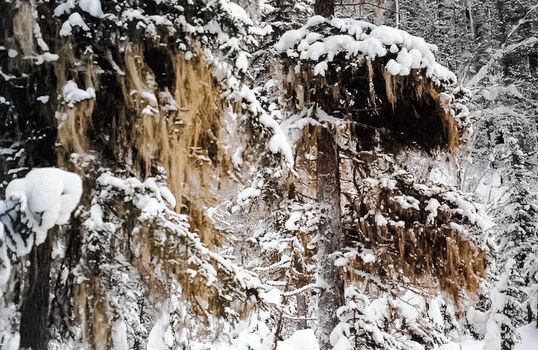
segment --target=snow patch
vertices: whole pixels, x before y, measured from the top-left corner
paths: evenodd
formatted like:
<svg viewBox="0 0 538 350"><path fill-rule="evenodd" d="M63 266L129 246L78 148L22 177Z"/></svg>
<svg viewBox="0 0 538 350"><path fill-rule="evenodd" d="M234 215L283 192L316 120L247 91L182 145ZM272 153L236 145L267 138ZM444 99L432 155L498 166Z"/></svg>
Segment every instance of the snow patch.
<svg viewBox="0 0 538 350"><path fill-rule="evenodd" d="M370 23L349 18L334 18L330 20L319 16L314 16L301 28L285 32L275 46L276 52L292 58L297 58L301 60L319 62L314 67L314 75L323 75L328 64L339 54L345 54L347 58L362 58L367 57L373 60L377 58L386 56L389 51L393 54L399 53L396 59L390 59L386 65L387 71L393 75L409 75L412 69L423 69L428 77L435 81L456 82L456 76L447 68L436 62L433 52L437 50L436 46L428 43L422 38L414 36L402 30L382 25L376 26Z"/></svg>
<svg viewBox="0 0 538 350"><path fill-rule="evenodd" d="M294 332L290 337L283 341L278 342L277 346L277 350L319 350L319 345L313 329L302 329Z"/></svg>
<svg viewBox="0 0 538 350"><path fill-rule="evenodd" d="M75 27L79 27L83 30L85 31L89 31L89 28L82 18L80 14L78 12L74 12L69 16L68 20L64 22L59 33L61 37L62 36L68 36L72 34L72 29Z"/></svg>
<svg viewBox="0 0 538 350"><path fill-rule="evenodd" d="M80 89L74 80L67 81L62 90L63 100L72 108L75 104L88 99L95 99L96 95L95 94L95 89L90 87L85 90Z"/></svg>
<svg viewBox="0 0 538 350"><path fill-rule="evenodd" d="M100 18L104 16L102 9L100 0L80 0L79 5L80 8L84 11L95 17Z"/></svg>
<svg viewBox="0 0 538 350"><path fill-rule="evenodd" d="M113 323L111 332L111 336L114 350L129 350L127 338L127 328L125 323L123 320L119 320Z"/></svg>
<svg viewBox="0 0 538 350"><path fill-rule="evenodd" d="M23 179L17 179L10 182L6 189L6 200L16 203L20 203L21 211L25 212L28 221L28 225L33 228L36 234L35 243L38 245L44 242L47 231L55 225L62 225L68 222L71 214L78 204L82 194L82 180L78 175L69 172L54 168L43 168L31 170ZM22 251L18 252L20 256Z"/></svg>
<svg viewBox="0 0 538 350"><path fill-rule="evenodd" d="M172 332L170 326L170 315L165 312L161 316L156 322L152 328L148 337L148 340L146 348L148 350L167 350L171 348L174 344L174 340Z"/></svg>

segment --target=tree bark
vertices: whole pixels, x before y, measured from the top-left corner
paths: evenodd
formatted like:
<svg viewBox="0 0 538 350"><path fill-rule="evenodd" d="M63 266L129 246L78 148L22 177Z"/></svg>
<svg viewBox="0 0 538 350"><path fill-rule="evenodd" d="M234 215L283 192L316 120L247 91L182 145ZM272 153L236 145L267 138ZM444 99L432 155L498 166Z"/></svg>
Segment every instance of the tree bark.
<svg viewBox="0 0 538 350"><path fill-rule="evenodd" d="M466 16L469 22L469 26L470 32L473 38L477 37L476 36L475 34L474 21L472 10L472 4L471 0L464 0Z"/></svg>
<svg viewBox="0 0 538 350"><path fill-rule="evenodd" d="M320 15L325 17L329 17L333 15L334 15L335 6L334 4L334 0L316 0L314 6L314 11L316 15Z"/></svg>
<svg viewBox="0 0 538 350"><path fill-rule="evenodd" d="M340 182L338 148L333 130L326 128L321 128L317 138L317 198L321 208L319 228L320 239L318 243L318 278L325 288L321 290L318 305L318 335L320 342L320 348L323 350L332 348L328 337L338 322L336 311L344 303L344 288L343 281L335 264L335 252L341 249L343 245L343 235L341 227L340 188Z"/></svg>
<svg viewBox="0 0 538 350"><path fill-rule="evenodd" d="M396 28L400 28L400 7L399 0L395 0L395 24Z"/></svg>
<svg viewBox="0 0 538 350"><path fill-rule="evenodd" d="M331 349L330 338L331 333L338 323L336 311L344 302L344 290L343 281L334 263L335 259L334 252L340 250L343 244L341 224L340 191L340 182L338 148L334 134L334 130L322 127L319 131L317 138L317 157L316 161L317 193L317 199L321 208L319 228L319 235L317 261L318 269L318 282L323 283L325 288L321 289L318 304L318 336L321 350ZM334 0L316 0L314 8L315 14L327 17L334 15Z"/></svg>
<svg viewBox="0 0 538 350"><path fill-rule="evenodd" d="M28 290L26 291L21 310L20 341L20 349L47 350L48 334L49 294L50 291L49 280L51 264L51 246L50 239L47 238L44 243L38 246L34 246L30 255L31 263L29 270Z"/></svg>

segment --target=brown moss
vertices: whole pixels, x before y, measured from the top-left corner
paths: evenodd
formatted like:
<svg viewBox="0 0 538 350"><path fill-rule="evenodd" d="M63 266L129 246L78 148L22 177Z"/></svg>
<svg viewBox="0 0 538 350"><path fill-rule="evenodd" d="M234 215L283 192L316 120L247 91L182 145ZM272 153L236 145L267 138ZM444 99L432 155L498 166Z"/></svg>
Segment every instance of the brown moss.
<svg viewBox="0 0 538 350"><path fill-rule="evenodd" d="M63 112L61 112L61 121L58 130L58 141L60 145L59 156L59 160L68 160L71 153L78 153L82 154L88 151L87 128L94 108L95 102L94 100L84 100L72 107L65 106Z"/></svg>
<svg viewBox="0 0 538 350"><path fill-rule="evenodd" d="M143 177L152 176L159 172L154 168L163 165L169 187L176 198L176 211L190 214L192 227L199 231L204 243L212 245L220 239L220 233L205 216L205 209L215 204L215 193L224 182L229 168L229 158L221 144L222 140L223 106L219 85L213 77L211 65L204 61L202 53L187 61L182 53L169 53L173 68L172 91L168 92L168 86L158 86L154 73L145 61L144 52L140 46L127 44L124 57L125 75L117 75L123 101L119 118L131 119L129 123L122 121L120 127L130 130L114 130L116 139L130 144L116 145L120 149L127 149L126 154L131 154L130 149L135 151L134 165ZM92 99L83 101L72 106L63 105L59 112L60 122L58 129L58 158L61 165L69 159L71 153L87 153L90 149L88 133L96 101ZM55 68L60 88L64 85L70 69L74 64L72 57L59 61ZM95 72L90 56L85 67L82 88L98 86ZM158 100L156 104L149 96L155 96Z"/></svg>
<svg viewBox="0 0 538 350"><path fill-rule="evenodd" d="M199 232L202 242L209 246L217 244L222 237L222 233L207 216L206 209L215 205L219 198L218 193L222 193L233 186L232 180L228 180L229 158L222 144L223 134L223 104L220 87L213 77L212 67L201 54L187 61L182 53L175 53L165 50L164 54L169 55L173 69L166 81L166 86L161 86L146 59L147 51L136 45L126 45L123 60L124 75L115 76L113 86L120 87L114 97L118 102L118 107L111 112L118 115L109 118L110 124L98 124L92 117L98 103L103 103L99 99L82 101L71 107L65 105L57 112L63 117L58 129L59 163L64 164L73 152L84 154L91 152L97 140L92 139L95 133L106 136L113 133L114 148L134 157L125 160L141 178L166 173L168 185L177 200L176 211L188 214L191 230ZM222 290L216 284L208 286L205 278L200 275L192 276L190 272L199 270L201 266L191 263L188 247L189 242L184 240L179 245L177 237L168 237L164 243L155 235L163 230L161 226L149 225L140 232L132 236L129 245L137 247L131 259L153 298L158 301L166 300L169 292L169 280L174 279L181 283L183 296L191 302L196 312L209 318L209 314L222 315L228 302L223 302ZM75 286L77 318L77 323L83 325L83 337L97 348L106 348L109 340L109 322L98 279L94 279ZM70 79L76 79L82 89L99 85L90 59L83 61L87 64L72 77L75 58L68 55L55 65L59 89ZM218 270L219 278L228 278L225 272ZM97 130L110 125L112 130ZM157 96L157 104L152 100L151 95ZM160 270L163 274L156 274L155 270Z"/></svg>
<svg viewBox="0 0 538 350"><path fill-rule="evenodd" d="M75 315L76 324L81 326L81 333L82 341L91 344L94 349L105 349L110 347L110 326L107 314L106 300L101 290L101 285L99 279L92 278L74 286L74 296Z"/></svg>
<svg viewBox="0 0 538 350"><path fill-rule="evenodd" d="M152 70L144 63L144 58L140 48L132 46L126 50L125 63L127 76L120 81L124 97L130 106L139 113L133 133L134 146L137 150L143 176L152 176L152 166L162 164L166 171L168 184L177 201L176 211L187 211L191 218L191 225L200 232L203 242L211 244L218 240L218 231L213 229L205 217L204 210L213 204L215 191L228 169L228 159L221 144L223 105L220 96L220 87L213 78L211 66L200 55L190 60L186 60L183 53L174 54L171 58L174 70L174 81L173 98L178 110L167 110L153 105L151 113L146 113L149 102L142 97L143 91L159 96Z"/></svg>
<svg viewBox="0 0 538 350"><path fill-rule="evenodd" d="M439 148L453 150L460 145L460 137L464 132L455 118L452 103L443 96L444 86L436 83L427 77L423 70L413 70L408 76L392 75L385 69L383 61L373 61L367 58L364 62L356 66L347 66L339 67L337 62L322 76L314 76L312 66L308 64L303 64L297 72L296 66L284 66L282 75L288 77L284 82L286 93L291 102L292 107L300 109L305 105L318 104L328 113L334 116L349 119L362 128L366 126L382 130L381 134L386 136L384 140L385 147L392 143L394 147L415 146L428 150Z"/></svg>
<svg viewBox="0 0 538 350"><path fill-rule="evenodd" d="M346 232L350 245L356 245L361 249L372 249L377 256L377 262L365 264L359 259L353 261L345 277L349 282L362 278L360 274L354 274L353 270L367 271L374 273L382 278L403 280L403 275L417 285L434 287L438 285L457 301L464 290L473 293L478 292L479 282L484 277L486 253L478 243L460 233L452 223L456 223L472 231L476 229L464 218L453 215L454 208L439 196L435 199L448 206L439 208L437 217L432 221L428 216L430 211L404 208L393 197L404 195L411 196L420 200L423 207L431 198L420 193L404 178L395 177L397 184L395 189L372 187L358 179L356 193L361 193L352 199L353 213L356 223L346 226ZM375 213L380 213L388 221L387 225L379 225L375 218ZM370 166L378 170L382 165L378 163L360 163L361 167Z"/></svg>
<svg viewBox="0 0 538 350"><path fill-rule="evenodd" d="M36 23L33 12L35 5L33 0L27 1L19 1L17 4L17 10L13 18L13 33L25 57L34 55L34 27Z"/></svg>
<svg viewBox="0 0 538 350"><path fill-rule="evenodd" d="M58 146L57 153L57 157L59 165L65 166L72 153L78 153L83 154L89 151L88 131L91 121L91 117L95 108L96 99L87 99L74 104L69 104L64 101L57 113L59 119L57 141ZM61 94L62 90L68 79L69 72L74 65L71 49L66 45L65 50L67 50L60 61L55 66L55 74L57 78L58 93ZM90 57L83 58L87 63L82 74L82 81L76 84L82 89L95 88L98 84L98 80L95 68Z"/></svg>
<svg viewBox="0 0 538 350"><path fill-rule="evenodd" d="M211 285L207 285L207 280L199 272L201 267L194 263L187 248L189 242L173 237L167 237L163 240L162 235L175 234L154 226L145 227L132 237L131 245L136 247L136 253L132 260L133 264L144 278L144 283L152 293L152 298L162 301L166 299L169 292L168 288L170 279L176 279L182 287L182 295L191 302L193 309L207 320L213 315L223 316L226 303L223 299L216 282ZM226 278L220 272L217 265L216 270L221 278ZM160 273L156 274L157 269Z"/></svg>

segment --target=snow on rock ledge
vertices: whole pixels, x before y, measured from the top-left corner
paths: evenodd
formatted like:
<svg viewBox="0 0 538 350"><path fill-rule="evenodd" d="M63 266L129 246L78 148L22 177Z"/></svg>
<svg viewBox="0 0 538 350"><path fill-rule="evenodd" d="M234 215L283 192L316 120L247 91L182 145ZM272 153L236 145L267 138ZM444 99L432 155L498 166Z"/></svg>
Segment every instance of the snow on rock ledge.
<svg viewBox="0 0 538 350"><path fill-rule="evenodd" d="M306 25L296 30L291 30L283 34L280 40L275 46L277 53L286 55L290 58L317 63L316 74L324 75L323 67L334 60L337 55L344 54L346 59L355 58L369 58L373 60L383 57L386 61L385 68L393 75L409 75L412 69L424 69L428 77L437 82L445 82L452 83L456 82L456 76L447 68L436 62L433 52L437 50L436 46L428 43L422 38L411 35L405 31L385 26L377 26L370 23L349 18L336 18L328 19L318 16L311 17Z"/></svg>

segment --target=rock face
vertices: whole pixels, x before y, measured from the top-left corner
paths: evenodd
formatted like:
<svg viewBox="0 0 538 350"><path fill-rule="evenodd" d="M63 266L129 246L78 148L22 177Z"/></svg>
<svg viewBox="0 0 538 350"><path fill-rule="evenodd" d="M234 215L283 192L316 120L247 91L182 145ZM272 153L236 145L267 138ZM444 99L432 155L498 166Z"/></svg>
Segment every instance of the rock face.
<svg viewBox="0 0 538 350"><path fill-rule="evenodd" d="M464 90L453 91L455 75L434 60L432 45L402 31L355 20L314 18L277 38L262 21L271 9L250 4L247 11L229 0L75 1L0 0L1 13L6 14L0 26L0 188L6 199L0 205L1 270L0 338L12 348L51 349L190 349L217 348L219 341L233 349L275 349L298 343L319 344L313 335L322 335L321 346L359 349L431 347L448 342L449 329L461 330L459 307L472 304L486 269L485 233L490 227L481 206L449 184L434 184L413 169L430 166L434 153L456 158L456 149L467 141L471 130ZM278 22L278 36L286 23Z"/></svg>

